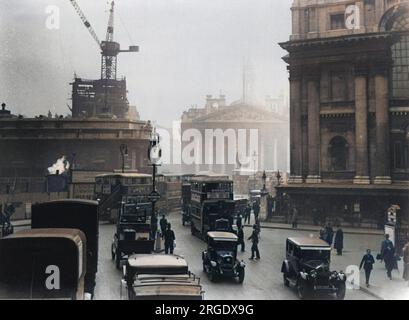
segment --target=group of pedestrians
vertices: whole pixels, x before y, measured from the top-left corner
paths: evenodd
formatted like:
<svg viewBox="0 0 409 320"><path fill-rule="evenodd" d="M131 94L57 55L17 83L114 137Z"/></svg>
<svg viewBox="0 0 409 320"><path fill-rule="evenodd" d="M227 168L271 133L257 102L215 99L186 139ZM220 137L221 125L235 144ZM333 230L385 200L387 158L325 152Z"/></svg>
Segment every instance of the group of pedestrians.
<svg viewBox="0 0 409 320"><path fill-rule="evenodd" d="M395 247L388 234L386 234L384 240L382 241L380 253L377 255L377 259L384 262L387 276L392 281L392 271L398 268L398 264L397 262L400 258L396 253ZM342 228L338 225L335 233L330 223L327 223L320 231L320 238L326 242L335 249L340 257L343 253L344 241L344 234ZM365 274L366 286L369 287L371 273L376 260L373 256L371 250L367 248L366 252L362 258L359 268L364 270ZM409 281L409 242L404 246L403 252L404 268L403 277L405 281Z"/></svg>
<svg viewBox="0 0 409 320"><path fill-rule="evenodd" d="M165 249L165 254L173 254L175 245L175 240L176 240L174 231L171 229L171 225L167 220L164 214L160 220L161 237L164 241Z"/></svg>
<svg viewBox="0 0 409 320"><path fill-rule="evenodd" d="M250 260L255 260L253 259L260 260L260 254L258 246L260 237L260 222L259 217L260 209L260 205L256 200L252 205L248 204L244 210L244 223L250 224L251 213L253 210L255 222L253 228L251 236L246 239L252 242L251 248L251 255ZM241 252L245 252L245 238L243 224L241 214L239 214L237 218L236 223L238 229L237 233L238 239L238 247L241 246Z"/></svg>
<svg viewBox="0 0 409 320"><path fill-rule="evenodd" d="M389 234L386 234L384 239L381 244L381 252L377 255L377 259L384 262L387 276L392 281L392 272L394 269L398 269L398 262L400 258L396 253L396 249L393 243L390 239ZM363 257L360 265L360 269L364 268L366 279L366 286L369 287L370 278L373 267L375 260L369 248L366 253ZM403 258L403 266L404 264L403 277L404 281L408 282L409 287L409 242L407 242L403 248L402 252Z"/></svg>
<svg viewBox="0 0 409 320"><path fill-rule="evenodd" d="M331 246L333 246L335 250L336 249L337 253L340 257L343 253L344 243L344 233L340 225L337 226L337 230L334 232L333 227L332 229L331 223L327 223L320 231L320 239L324 240L326 242Z"/></svg>

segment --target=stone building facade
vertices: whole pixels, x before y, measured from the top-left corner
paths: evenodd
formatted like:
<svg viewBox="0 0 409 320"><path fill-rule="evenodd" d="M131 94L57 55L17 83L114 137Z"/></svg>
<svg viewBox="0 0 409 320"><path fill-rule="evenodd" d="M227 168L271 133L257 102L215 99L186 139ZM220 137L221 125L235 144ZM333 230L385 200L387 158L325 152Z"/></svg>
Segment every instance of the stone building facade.
<svg viewBox="0 0 409 320"><path fill-rule="evenodd" d="M323 217L363 225L380 225L389 206L395 203L401 207L401 215L407 220L409 192L409 10L408 1L390 0L325 1L317 0L294 0L292 8L292 34L289 41L279 44L289 53L284 59L288 64L290 88L290 125L291 163L289 185L280 189L280 194L287 194L305 218L312 218L312 212L318 212Z"/></svg>
<svg viewBox="0 0 409 320"><path fill-rule="evenodd" d="M58 118L39 116L35 118L25 118L14 115L3 107L0 118L0 205L6 203L14 203L18 206L17 217L25 217L25 212L28 203L38 202L63 197L67 197L67 193L55 194L47 194L47 179L48 169L60 158L64 156L70 164L70 169L86 172L111 172L122 167L122 157L120 151L120 144L127 144L127 153L124 157L125 170L137 170L141 172L150 172L147 156L147 152L152 128L149 122L136 120L120 119L82 118L58 117Z"/></svg>
<svg viewBox="0 0 409 320"><path fill-rule="evenodd" d="M195 132L203 138L199 143L200 154L193 164L186 164L182 156L182 168L184 173L196 173L202 171L207 171L232 176L234 170L242 170L244 175L248 175L248 172L253 172L261 170L288 171L288 145L289 137L288 118L287 114L288 110L284 97L276 99L267 96L266 102L262 105L245 100L240 100L227 105L224 94L216 98L208 94L204 108L192 108L183 113L181 121L182 150L186 150L187 146L194 143L194 137L188 132ZM252 145L249 139L252 131L257 137L257 141ZM242 133L245 144L242 148L238 148L239 138Z"/></svg>

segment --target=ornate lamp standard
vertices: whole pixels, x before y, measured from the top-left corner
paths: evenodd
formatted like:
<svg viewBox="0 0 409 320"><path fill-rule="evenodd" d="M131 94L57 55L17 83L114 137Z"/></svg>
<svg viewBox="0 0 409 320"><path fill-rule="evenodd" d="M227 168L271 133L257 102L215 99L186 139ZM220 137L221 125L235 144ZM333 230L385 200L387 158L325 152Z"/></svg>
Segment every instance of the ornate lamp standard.
<svg viewBox="0 0 409 320"><path fill-rule="evenodd" d="M160 163L162 155L162 151L159 144L160 142L160 138L156 131L154 127L150 140L148 154L149 160L151 164L149 164L153 167L152 172L152 191L148 197L152 204L151 223L151 239L155 239L156 234L157 230L157 216L155 210L155 203L160 199L160 195L156 189L156 174L157 166L160 166Z"/></svg>
<svg viewBox="0 0 409 320"><path fill-rule="evenodd" d="M262 191L265 192L266 190L266 173L264 169L262 177L263 184L263 188Z"/></svg>

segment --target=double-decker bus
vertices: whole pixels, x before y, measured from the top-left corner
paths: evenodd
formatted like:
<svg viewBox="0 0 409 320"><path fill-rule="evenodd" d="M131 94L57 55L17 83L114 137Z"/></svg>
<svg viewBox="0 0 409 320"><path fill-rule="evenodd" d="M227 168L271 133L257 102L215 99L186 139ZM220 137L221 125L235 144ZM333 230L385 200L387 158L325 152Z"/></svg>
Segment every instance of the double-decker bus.
<svg viewBox="0 0 409 320"><path fill-rule="evenodd" d="M233 226L235 203L233 199L233 181L224 176L198 176L191 179L191 191L190 210L191 228L192 234L202 238L205 237L208 231L233 231Z"/></svg>
<svg viewBox="0 0 409 320"><path fill-rule="evenodd" d="M95 194L96 198L99 202L100 221L109 221L113 223L118 220L120 210L126 207L128 210L131 205L137 205L146 204L147 208L150 204L148 197L152 190L152 176L147 174L135 173L113 173L111 174L104 174L96 177L95 190Z"/></svg>

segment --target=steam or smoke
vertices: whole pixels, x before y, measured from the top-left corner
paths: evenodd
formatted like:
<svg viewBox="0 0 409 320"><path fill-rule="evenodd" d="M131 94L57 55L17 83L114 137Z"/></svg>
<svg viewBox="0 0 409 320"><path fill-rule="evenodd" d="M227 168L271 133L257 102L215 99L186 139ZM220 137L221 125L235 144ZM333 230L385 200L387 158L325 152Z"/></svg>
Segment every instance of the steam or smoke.
<svg viewBox="0 0 409 320"><path fill-rule="evenodd" d="M57 174L57 170L59 174L61 174L68 170L70 166L70 164L66 158L67 157L63 156L57 160L52 166L48 168L48 172L51 174Z"/></svg>

